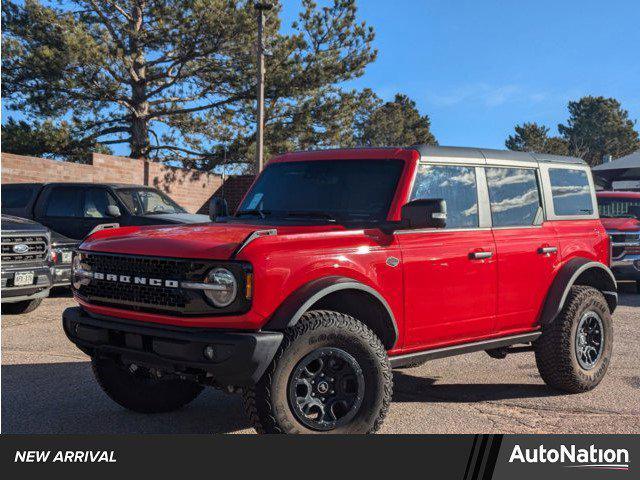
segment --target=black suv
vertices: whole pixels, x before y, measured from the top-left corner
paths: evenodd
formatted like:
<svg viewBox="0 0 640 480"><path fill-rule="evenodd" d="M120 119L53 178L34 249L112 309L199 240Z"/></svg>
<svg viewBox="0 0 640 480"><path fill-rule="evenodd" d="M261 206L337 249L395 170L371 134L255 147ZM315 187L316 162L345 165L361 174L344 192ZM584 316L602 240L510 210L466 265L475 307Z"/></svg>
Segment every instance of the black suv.
<svg viewBox="0 0 640 480"><path fill-rule="evenodd" d="M1 266L2 313L27 313L36 309L44 297L48 296L52 284L50 254L50 233L48 229L36 223L26 219L2 215L1 222L2 237L1 244L2 268Z"/></svg>
<svg viewBox="0 0 640 480"><path fill-rule="evenodd" d="M35 220L55 232L71 239L80 240L96 230L120 226L172 224L210 222L209 216L190 214L165 194L155 188L137 185L81 183L30 183L28 184L2 184L2 213Z"/></svg>

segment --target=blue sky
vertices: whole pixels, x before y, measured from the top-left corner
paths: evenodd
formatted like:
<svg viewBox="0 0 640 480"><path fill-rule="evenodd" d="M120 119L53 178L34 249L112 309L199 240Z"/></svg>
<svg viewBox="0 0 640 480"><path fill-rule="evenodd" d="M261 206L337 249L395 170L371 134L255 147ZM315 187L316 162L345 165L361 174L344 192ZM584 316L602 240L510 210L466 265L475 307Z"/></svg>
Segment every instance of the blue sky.
<svg viewBox="0 0 640 480"><path fill-rule="evenodd" d="M480 0L359 0L359 17L375 28L376 36L375 45L379 52L378 60L369 66L364 76L351 83L356 88L370 87L384 99L392 99L396 92L406 93L417 102L419 109L430 116L434 133L441 145L475 146L504 148L504 141L517 122L534 121L548 125L556 134L556 126L567 119L567 102L585 95L598 95L616 97L629 112L630 118L640 120L640 0L536 0L516 1ZM299 0L284 0L284 21L292 19L299 7Z"/></svg>
<svg viewBox="0 0 640 480"><path fill-rule="evenodd" d="M375 46L379 52L378 60L368 66L364 76L349 83L352 88L371 88L385 100L392 99L396 91L407 94L416 101L420 111L430 116L433 131L441 145L475 146L501 148L516 123L534 121L547 125L556 133L556 126L567 119L567 102L585 95L603 95L617 98L633 119L640 119L640 0L524 0L520 1L478 0L358 0L358 17L374 27L376 34ZM294 20L300 8L300 0L283 0L283 26ZM117 154L128 154L128 145L115 147ZM321 6L331 0L317 0Z"/></svg>

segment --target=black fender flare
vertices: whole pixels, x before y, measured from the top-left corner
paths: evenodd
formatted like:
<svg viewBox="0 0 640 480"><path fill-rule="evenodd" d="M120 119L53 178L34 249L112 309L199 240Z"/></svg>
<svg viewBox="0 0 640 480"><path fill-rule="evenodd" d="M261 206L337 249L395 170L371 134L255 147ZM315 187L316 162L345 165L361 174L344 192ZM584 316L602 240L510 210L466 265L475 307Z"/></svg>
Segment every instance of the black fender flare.
<svg viewBox="0 0 640 480"><path fill-rule="evenodd" d="M587 258L578 257L570 260L563 266L554 279L548 293L541 313L540 324L543 326L553 321L563 308L570 290L576 283L580 276L584 274L592 273L597 284L593 286L602 292L609 306L611 312L613 313L617 305L617 286L615 278L610 269L604 264L587 259Z"/></svg>
<svg viewBox="0 0 640 480"><path fill-rule="evenodd" d="M393 332L391 341L385 342L389 349L397 342L399 335L396 319L389 305L379 292L371 287L351 278L339 276L330 276L314 280L302 286L287 297L275 311L263 329L269 331L280 331L297 324L301 317L310 307L323 298L331 294L339 291L354 290L365 293L377 300L388 315Z"/></svg>

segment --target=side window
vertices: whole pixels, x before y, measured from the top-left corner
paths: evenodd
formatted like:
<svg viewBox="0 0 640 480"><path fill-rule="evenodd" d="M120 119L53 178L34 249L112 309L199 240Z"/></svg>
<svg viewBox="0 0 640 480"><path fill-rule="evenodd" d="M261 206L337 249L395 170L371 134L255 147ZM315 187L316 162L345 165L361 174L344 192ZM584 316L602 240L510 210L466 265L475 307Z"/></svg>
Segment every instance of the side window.
<svg viewBox="0 0 640 480"><path fill-rule="evenodd" d="M81 212L82 188L54 187L50 192L46 209L45 216L50 217L81 217Z"/></svg>
<svg viewBox="0 0 640 480"><path fill-rule="evenodd" d="M541 200L536 173L534 169L486 167L486 173L493 227L520 226L532 226L541 218L542 208Z"/></svg>
<svg viewBox="0 0 640 480"><path fill-rule="evenodd" d="M96 218L101 218L108 217L107 208L110 205L118 206L115 200L107 190L100 188L91 188L86 191L83 212L83 217Z"/></svg>
<svg viewBox="0 0 640 480"><path fill-rule="evenodd" d="M594 211L589 183L587 173L583 170L578 170L553 168L549 172L555 215L592 215Z"/></svg>
<svg viewBox="0 0 640 480"><path fill-rule="evenodd" d="M9 208L25 208L31 200L36 190L36 187L30 185L10 184L8 185L2 185L1 192L1 197L2 207Z"/></svg>
<svg viewBox="0 0 640 480"><path fill-rule="evenodd" d="M419 165L411 199L445 199L447 206L447 213L446 228L475 228L479 227L478 202L475 167L453 166Z"/></svg>

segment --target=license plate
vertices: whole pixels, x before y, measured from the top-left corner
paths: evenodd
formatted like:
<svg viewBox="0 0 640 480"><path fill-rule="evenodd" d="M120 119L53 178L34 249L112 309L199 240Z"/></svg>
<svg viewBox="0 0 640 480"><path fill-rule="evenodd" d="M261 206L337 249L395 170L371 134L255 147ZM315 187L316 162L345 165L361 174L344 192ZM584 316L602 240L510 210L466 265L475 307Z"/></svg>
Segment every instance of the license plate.
<svg viewBox="0 0 640 480"><path fill-rule="evenodd" d="M34 280L34 271L29 271L27 272L16 272L14 276L14 286L22 286L29 285L33 284Z"/></svg>
<svg viewBox="0 0 640 480"><path fill-rule="evenodd" d="M71 263L72 261L72 253L74 252L62 252L62 263Z"/></svg>

